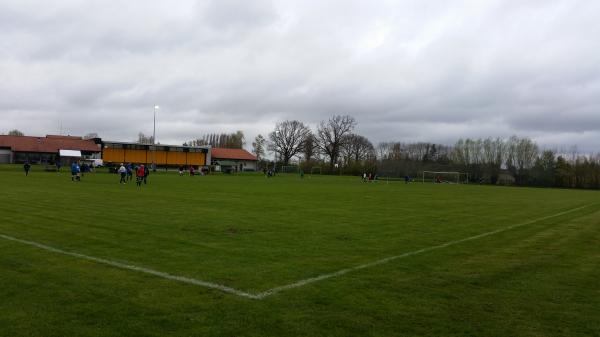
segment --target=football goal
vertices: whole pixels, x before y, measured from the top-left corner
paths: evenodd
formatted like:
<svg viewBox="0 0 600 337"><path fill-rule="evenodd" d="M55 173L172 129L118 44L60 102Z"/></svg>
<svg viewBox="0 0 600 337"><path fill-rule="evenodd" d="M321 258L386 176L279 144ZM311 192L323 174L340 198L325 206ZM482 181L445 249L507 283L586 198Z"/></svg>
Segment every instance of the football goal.
<svg viewBox="0 0 600 337"><path fill-rule="evenodd" d="M311 175L314 174L321 174L321 167L312 167L311 170Z"/></svg>
<svg viewBox="0 0 600 337"><path fill-rule="evenodd" d="M299 167L296 165L283 165L285 166L281 166L281 173L298 173L299 171Z"/></svg>
<svg viewBox="0 0 600 337"><path fill-rule="evenodd" d="M453 184L468 183L469 181L469 174L462 172L454 172L432 171L423 171L422 175L422 179L423 183L427 182L440 183L449 183Z"/></svg>

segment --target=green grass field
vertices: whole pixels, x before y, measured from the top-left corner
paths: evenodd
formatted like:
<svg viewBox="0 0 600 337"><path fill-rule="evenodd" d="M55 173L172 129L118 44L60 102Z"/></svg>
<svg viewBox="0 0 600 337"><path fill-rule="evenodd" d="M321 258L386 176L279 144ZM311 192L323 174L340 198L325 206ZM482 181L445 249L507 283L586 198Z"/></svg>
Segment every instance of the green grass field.
<svg viewBox="0 0 600 337"><path fill-rule="evenodd" d="M36 165L28 178L16 166L0 166L0 336L596 336L600 335L600 193L595 191L517 188L481 186L389 183L361 183L358 178L314 176L303 179L293 175L265 179L262 175L180 177L174 173L151 174L148 186L120 185L117 176L104 173L87 174L80 183L71 183L69 173L45 173ZM92 261L60 252L69 252L224 286L261 298L250 298L212 288ZM272 293L274 289L323 275L332 276ZM338 271L375 262L382 263L333 275ZM38 247L14 239L45 245Z"/></svg>

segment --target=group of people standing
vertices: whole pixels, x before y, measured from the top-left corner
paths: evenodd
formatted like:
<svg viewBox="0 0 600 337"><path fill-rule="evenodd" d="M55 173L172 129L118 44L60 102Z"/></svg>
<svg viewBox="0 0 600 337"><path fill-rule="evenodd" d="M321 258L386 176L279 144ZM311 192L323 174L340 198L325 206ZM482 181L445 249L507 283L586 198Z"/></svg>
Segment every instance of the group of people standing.
<svg viewBox="0 0 600 337"><path fill-rule="evenodd" d="M122 163L117 171L120 176L120 184L125 184L129 181L132 181L134 172L136 177L136 184L139 188L142 184L147 184L147 179L149 175L150 171L146 165L142 164L135 166L129 162L126 166Z"/></svg>
<svg viewBox="0 0 600 337"><path fill-rule="evenodd" d="M189 176L192 177L196 175L196 169L193 167L195 166L189 166L188 172L189 170ZM178 171L180 176L183 176L185 171L186 171L185 167L182 165L179 166L179 171ZM203 175L202 171L198 171L201 172L198 174Z"/></svg>
<svg viewBox="0 0 600 337"><path fill-rule="evenodd" d="M377 179L377 175L373 174L369 172L369 173L364 172L362 176L362 181L365 182L371 182L376 180Z"/></svg>

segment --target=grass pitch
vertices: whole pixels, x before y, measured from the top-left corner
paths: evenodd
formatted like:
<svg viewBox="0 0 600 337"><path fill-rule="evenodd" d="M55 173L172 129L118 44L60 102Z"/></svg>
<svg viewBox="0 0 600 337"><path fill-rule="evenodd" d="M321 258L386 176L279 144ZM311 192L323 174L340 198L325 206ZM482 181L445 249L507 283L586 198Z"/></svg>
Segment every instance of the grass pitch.
<svg viewBox="0 0 600 337"><path fill-rule="evenodd" d="M588 336L600 334L600 193L593 191L491 187L481 186L388 183L361 183L358 178L317 176L301 178L293 175L265 179L262 175L180 177L174 173L151 173L148 186L120 185L118 176L100 173L86 175L81 183L71 183L69 173L44 173L36 165L28 178L15 166L0 166L0 234L67 251L221 285L253 294L390 257L526 223L526 225L278 292L262 299L253 299L77 258L0 238L0 335L5 336L353 336Z"/></svg>

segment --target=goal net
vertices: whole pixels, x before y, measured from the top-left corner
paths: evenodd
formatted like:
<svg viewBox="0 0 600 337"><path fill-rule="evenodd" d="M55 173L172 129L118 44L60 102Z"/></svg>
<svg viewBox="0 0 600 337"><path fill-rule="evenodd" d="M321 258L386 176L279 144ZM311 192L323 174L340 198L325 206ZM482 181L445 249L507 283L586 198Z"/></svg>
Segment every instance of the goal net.
<svg viewBox="0 0 600 337"><path fill-rule="evenodd" d="M458 172L429 171L423 171L422 176L422 182L445 183L456 184L465 183L469 183L468 179L469 177L468 173Z"/></svg>
<svg viewBox="0 0 600 337"><path fill-rule="evenodd" d="M281 167L281 173L298 173L299 171L299 169L297 165L285 165Z"/></svg>
<svg viewBox="0 0 600 337"><path fill-rule="evenodd" d="M321 174L321 167L312 167L311 170L311 174Z"/></svg>

